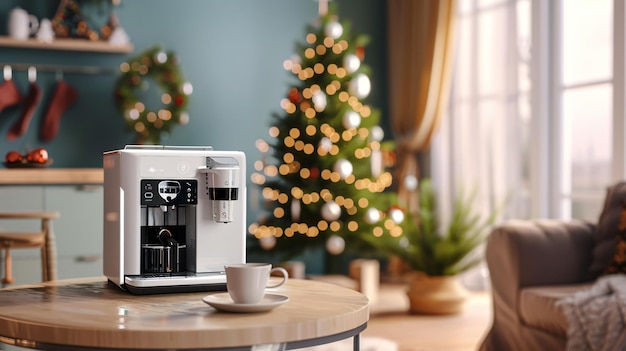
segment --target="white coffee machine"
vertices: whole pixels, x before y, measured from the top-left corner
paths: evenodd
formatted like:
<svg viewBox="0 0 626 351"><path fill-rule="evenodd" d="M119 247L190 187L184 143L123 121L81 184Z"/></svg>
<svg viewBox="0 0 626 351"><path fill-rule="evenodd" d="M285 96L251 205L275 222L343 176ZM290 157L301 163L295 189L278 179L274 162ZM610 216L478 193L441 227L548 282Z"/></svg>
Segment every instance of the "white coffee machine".
<svg viewBox="0 0 626 351"><path fill-rule="evenodd" d="M217 151L210 147L152 146L142 146L130 145L121 150L106 152L103 156L104 180L104 274L110 281L124 289L136 294L217 290L225 290L226 279L224 269L225 265L245 262L246 191L245 153L236 151Z"/></svg>

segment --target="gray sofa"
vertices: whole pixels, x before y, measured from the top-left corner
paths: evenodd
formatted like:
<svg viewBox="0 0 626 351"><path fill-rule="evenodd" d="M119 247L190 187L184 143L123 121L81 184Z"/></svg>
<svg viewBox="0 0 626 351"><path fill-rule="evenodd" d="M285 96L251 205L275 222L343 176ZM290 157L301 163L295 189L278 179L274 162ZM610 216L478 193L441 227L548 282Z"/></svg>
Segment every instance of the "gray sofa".
<svg viewBox="0 0 626 351"><path fill-rule="evenodd" d="M492 285L493 305L493 323L479 349L486 351L509 351L566 350L568 324L563 312L555 305L559 299L589 288L611 262L615 251L615 236L623 203L626 198L626 183L621 182L608 188L606 200L597 224L578 220L565 221L553 220L514 220L499 226L492 231L487 242L486 259Z"/></svg>

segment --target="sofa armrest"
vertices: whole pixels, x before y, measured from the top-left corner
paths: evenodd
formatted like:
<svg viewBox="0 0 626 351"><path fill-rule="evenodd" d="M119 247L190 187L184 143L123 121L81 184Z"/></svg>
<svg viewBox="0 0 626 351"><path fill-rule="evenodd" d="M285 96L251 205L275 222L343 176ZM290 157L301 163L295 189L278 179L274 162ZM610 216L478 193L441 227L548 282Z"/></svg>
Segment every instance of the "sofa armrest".
<svg viewBox="0 0 626 351"><path fill-rule="evenodd" d="M517 310L519 290L528 286L568 284L585 282L591 280L589 269L591 264L594 239L595 224L578 220L565 221L555 220L510 221L495 228L488 237L486 251L486 260L489 270L494 298L507 305L513 310Z"/></svg>
<svg viewBox="0 0 626 351"><path fill-rule="evenodd" d="M523 221L517 220L508 222L495 228L490 235L487 242L486 257L490 273L496 281L503 282L509 286L515 286L519 288L527 286L567 284L585 282L591 279L589 268L591 264L594 241L594 232L596 225L588 222L577 220L566 221L552 220L543 220Z"/></svg>

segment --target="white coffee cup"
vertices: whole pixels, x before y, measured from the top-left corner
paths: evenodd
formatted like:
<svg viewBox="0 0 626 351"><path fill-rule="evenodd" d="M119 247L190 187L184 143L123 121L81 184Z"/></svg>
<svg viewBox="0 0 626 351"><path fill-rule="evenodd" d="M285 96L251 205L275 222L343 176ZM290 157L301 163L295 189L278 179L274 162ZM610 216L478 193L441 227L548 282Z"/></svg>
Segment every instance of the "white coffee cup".
<svg viewBox="0 0 626 351"><path fill-rule="evenodd" d="M29 13L23 9L17 7L10 11L8 22L8 32L11 37L18 40L27 40L31 34L34 34L37 30L39 24L37 18Z"/></svg>
<svg viewBox="0 0 626 351"><path fill-rule="evenodd" d="M256 304L260 302L265 294L265 288L274 288L283 285L288 279L288 273L284 268L278 267L272 268L271 264L267 263L246 263L242 264L225 265L227 283L227 290L234 303L242 304ZM272 272L281 272L283 276L281 281L275 284L268 286L269 277Z"/></svg>

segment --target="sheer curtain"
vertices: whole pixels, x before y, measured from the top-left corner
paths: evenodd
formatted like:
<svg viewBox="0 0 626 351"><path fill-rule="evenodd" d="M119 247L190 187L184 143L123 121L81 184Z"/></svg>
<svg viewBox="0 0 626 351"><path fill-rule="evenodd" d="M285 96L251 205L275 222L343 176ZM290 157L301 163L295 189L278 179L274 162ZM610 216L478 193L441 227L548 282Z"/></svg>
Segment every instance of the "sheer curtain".
<svg viewBox="0 0 626 351"><path fill-rule="evenodd" d="M506 217L524 218L528 216L528 204L529 172L528 165L530 122L530 0L480 2L469 0L459 0L458 25L459 33L455 71L449 109L432 148L432 177L438 181L437 186L447 202L462 190L466 192L476 188L478 209L487 214L506 202Z"/></svg>
<svg viewBox="0 0 626 351"><path fill-rule="evenodd" d="M419 178L420 174L417 159L417 154L429 148L431 141L439 126L448 101L453 55L456 15L456 0L422 0L418 1L388 0L388 9L390 110L392 126L396 143L397 160L395 179L399 179L398 192L411 211L415 211L417 207L417 192L407 187L406 176Z"/></svg>
<svg viewBox="0 0 626 351"><path fill-rule="evenodd" d="M530 124L530 0L500 0L414 1L390 0L389 5L391 115L393 128L398 144L398 172L395 179L404 179L409 174L419 175L415 154L430 148L430 176L437 191L438 209L442 222L447 223L451 217L452 203L457 195L477 190L474 209L487 216L506 201L507 211L503 216L522 218L527 217L528 207L529 170L528 161ZM465 285L480 289L488 287L487 271L484 266L464 274ZM406 199L416 196L416 192L408 192L401 180L400 188ZM413 209L417 199L409 199Z"/></svg>

